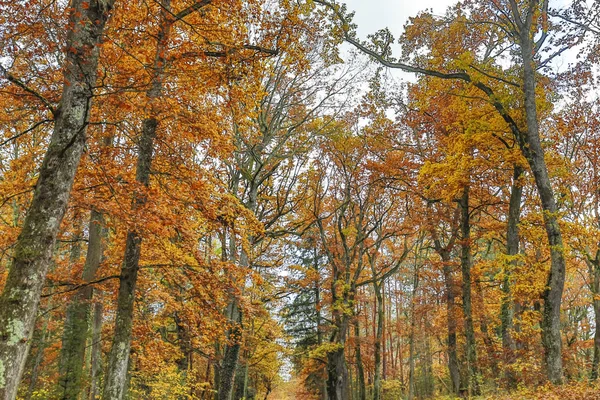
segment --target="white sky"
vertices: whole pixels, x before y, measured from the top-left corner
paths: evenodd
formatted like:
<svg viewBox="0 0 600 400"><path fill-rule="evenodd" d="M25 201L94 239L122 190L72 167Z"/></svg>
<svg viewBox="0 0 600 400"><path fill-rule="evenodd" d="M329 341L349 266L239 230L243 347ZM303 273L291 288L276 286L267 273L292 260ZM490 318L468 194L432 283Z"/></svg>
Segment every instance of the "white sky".
<svg viewBox="0 0 600 400"><path fill-rule="evenodd" d="M416 16L418 12L428 9L433 9L434 14L443 14L448 6L456 3L456 0L345 0L349 11L356 11L354 22L358 24L358 33L360 37L365 38L367 34L372 33L383 28L388 27L395 37L400 36L404 25L410 16Z"/></svg>
<svg viewBox="0 0 600 400"><path fill-rule="evenodd" d="M346 3L349 12L355 11L353 22L358 25L357 30L358 37L364 40L370 34L387 27L392 33L396 39L402 34L403 28L409 17L415 16L421 11L432 9L435 15L443 15L448 6L455 4L458 0L339 0L340 3ZM389 70L388 68L387 73L391 75L395 80L416 81L416 75L403 72L399 70ZM393 56L398 56L399 49L397 45L396 48L392 47L393 52ZM344 44L342 49L349 49L350 45ZM342 57L344 57L344 50L342 50Z"/></svg>
<svg viewBox="0 0 600 400"><path fill-rule="evenodd" d="M353 22L358 25L357 32L359 38L365 40L368 34L373 33L382 28L389 28L396 39L402 34L403 28L409 17L415 16L421 11L432 9L435 15L443 15L448 7L458 2L458 0L337 0L341 3L345 3L349 11L355 11ZM569 62L575 62L576 51L569 51L556 58L551 64L556 72L564 70ZM414 82L417 77L413 74L405 73L398 70L388 70L387 72L397 80L406 80ZM550 6L560 8L568 5L570 0L552 0ZM398 56L399 47L393 48L394 56ZM351 47L345 44L342 51L342 58L345 51Z"/></svg>

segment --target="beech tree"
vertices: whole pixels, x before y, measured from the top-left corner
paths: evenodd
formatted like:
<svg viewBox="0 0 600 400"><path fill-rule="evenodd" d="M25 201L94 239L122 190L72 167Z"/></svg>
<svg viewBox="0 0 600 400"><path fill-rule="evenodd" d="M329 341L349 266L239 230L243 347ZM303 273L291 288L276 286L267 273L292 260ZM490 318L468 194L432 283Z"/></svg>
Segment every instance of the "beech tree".
<svg viewBox="0 0 600 400"><path fill-rule="evenodd" d="M38 0L0 4L0 305L0 397L7 399L275 399L506 398L595 398L600 357L600 288L598 204L598 45L600 41L597 0L560 5L544 0L468 0L453 5L444 12L424 11L410 18L397 41L387 28L359 40L348 9L341 3L323 0L305 2L217 0L57 2ZM389 70L412 72L416 79L409 81Z"/></svg>
<svg viewBox="0 0 600 400"><path fill-rule="evenodd" d="M55 127L40 171L33 198L28 210L19 238L16 243L12 265L0 299L0 325L2 329L0 345L0 396L14 400L25 363L42 290L59 227L65 212L71 188L85 143L85 135L97 72L99 49L105 25L109 17L114 0L89 2L75 1L71 7L66 39L64 66L64 87L58 107L50 107ZM29 88L2 66L3 76L20 89L31 94L36 94L34 89ZM43 103L48 104L42 97L38 96Z"/></svg>

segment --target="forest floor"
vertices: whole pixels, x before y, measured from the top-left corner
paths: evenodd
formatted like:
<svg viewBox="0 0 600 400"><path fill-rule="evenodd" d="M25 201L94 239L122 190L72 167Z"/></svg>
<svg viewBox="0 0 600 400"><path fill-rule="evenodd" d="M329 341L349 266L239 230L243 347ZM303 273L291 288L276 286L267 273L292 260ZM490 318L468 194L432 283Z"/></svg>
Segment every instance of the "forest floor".
<svg viewBox="0 0 600 400"><path fill-rule="evenodd" d="M562 386L547 385L535 387L520 388L516 391L509 393L501 393L489 394L473 398L473 400L600 400L600 385L587 382L568 383ZM435 400L450 400L450 397L439 397Z"/></svg>
<svg viewBox="0 0 600 400"><path fill-rule="evenodd" d="M535 387L522 388L516 391L509 393L499 393L489 394L470 398L473 400L600 400L600 385L596 384L592 385L588 382L578 382L564 385L559 387L551 385L547 385ZM277 386L274 390L267 398L271 400L301 400L305 397L298 396L297 391L297 382L292 381L283 383ZM455 400L455 397L443 396L437 396L433 400ZM384 396L383 400L389 399Z"/></svg>

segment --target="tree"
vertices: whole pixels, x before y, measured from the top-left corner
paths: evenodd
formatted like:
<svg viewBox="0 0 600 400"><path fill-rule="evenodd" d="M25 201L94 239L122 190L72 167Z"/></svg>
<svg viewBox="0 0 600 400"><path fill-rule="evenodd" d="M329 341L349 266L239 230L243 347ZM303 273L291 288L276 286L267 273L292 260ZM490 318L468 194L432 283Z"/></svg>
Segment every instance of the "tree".
<svg viewBox="0 0 600 400"><path fill-rule="evenodd" d="M33 331L42 288L44 283L58 229L65 212L76 170L84 147L87 122L96 79L100 45L104 29L114 3L113 0L90 1L74 1L71 7L66 44L64 85L59 106L55 109L51 108L54 119L54 130L40 170L35 192L15 248L12 265L0 301L0 325L2 329L0 336L0 397L14 400L29 348L29 341ZM30 89L3 67L3 75L22 89L31 93Z"/></svg>

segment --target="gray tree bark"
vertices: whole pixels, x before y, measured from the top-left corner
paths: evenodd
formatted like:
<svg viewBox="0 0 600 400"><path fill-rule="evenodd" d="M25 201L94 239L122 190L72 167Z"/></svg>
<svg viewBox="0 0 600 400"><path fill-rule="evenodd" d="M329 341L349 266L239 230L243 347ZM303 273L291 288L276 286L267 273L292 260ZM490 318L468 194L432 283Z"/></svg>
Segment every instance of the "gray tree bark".
<svg viewBox="0 0 600 400"><path fill-rule="evenodd" d="M517 380L515 375L510 369L510 364L514 363L515 359L516 344L512 334L514 328L515 309L517 306L512 298L512 273L511 268L516 265L516 260L511 260L505 271L502 286L503 295L501 309L501 324L502 343L505 361L509 367L505 373L509 388L515 388ZM519 252L519 229L518 225L520 220L522 192L522 187L519 182L519 179L523 173L523 169L519 166L515 164L513 172L513 180L509 202L507 233L506 254L510 257L515 257Z"/></svg>
<svg viewBox="0 0 600 400"><path fill-rule="evenodd" d="M382 343L384 339L383 335L384 323L384 311L383 296L381 286L385 284L385 280L380 282L374 280L373 284L376 300L376 308L377 322L374 347L374 364L375 370L374 370L373 393L373 400L381 400L382 375L381 377L382 369ZM374 275L375 271L373 271Z"/></svg>
<svg viewBox="0 0 600 400"><path fill-rule="evenodd" d="M345 357L345 346L348 327L348 318L344 315L338 315L336 327L337 331L334 343L340 345L337 349L328 353L328 358L327 362L328 374L327 386L328 396L329 400L347 400L351 399L351 395L349 383L349 375Z"/></svg>
<svg viewBox="0 0 600 400"><path fill-rule="evenodd" d="M359 324L357 319L354 325L355 334L356 342L356 350L355 354L357 371L357 384L358 400L366 400L366 394L365 375L361 352L360 341L360 329Z"/></svg>
<svg viewBox="0 0 600 400"><path fill-rule="evenodd" d="M124 259L121 271L116 320L114 334L104 382L103 399L108 400L123 400L126 391L134 307L135 293L141 252L142 238L136 230L130 230L127 234ZM138 156L136 170L136 181L147 187L149 186L154 143L158 124L156 104L157 99L161 96L163 77L166 61L167 44L172 23L170 21L170 0L162 2L163 10L157 40L152 82L147 94L150 105L150 116L144 119L142 123L142 130L138 145ZM147 199L144 194L136 193L133 200L133 208L138 209L146 203Z"/></svg>
<svg viewBox="0 0 600 400"><path fill-rule="evenodd" d="M542 204L544 224L548 239L550 252L551 264L546 286L543 296L544 307L542 317L542 341L544 349L544 358L547 376L550 381L555 384L560 384L563 380L562 355L562 341L560 331L560 310L565 279L566 267L562 235L557 214L558 209L544 157L544 151L541 144L536 101L536 73L534 61L535 45L531 36L533 13L538 12L536 6L538 2L532 1L524 22L516 12L514 17L520 27L519 34L519 41L523 66L523 78L527 131L525 136L526 144L522 149L532 171L540 199Z"/></svg>
<svg viewBox="0 0 600 400"><path fill-rule="evenodd" d="M91 362L90 381L89 400L97 400L99 396L102 348L101 343L102 323L103 307L101 302L96 302L94 306L94 313L92 327L92 345Z"/></svg>
<svg viewBox="0 0 600 400"><path fill-rule="evenodd" d="M38 309L42 288L44 284L58 230L66 209L75 174L82 154L93 93L92 89L96 83L100 41L115 0L73 0L70 5L72 9L69 19L71 28L67 35L64 76L64 85L59 107L55 114L55 127L40 170L33 198L15 247L14 258L0 301L0 399L13 400L16 396L17 388L21 378Z"/></svg>
<svg viewBox="0 0 600 400"><path fill-rule="evenodd" d="M444 280L446 294L447 326L448 366L453 394L459 394L461 387L461 383L459 365L457 353L457 335L456 337L457 324L454 315L456 306L454 281L452 274L450 252L446 249L440 249L439 253L442 259Z"/></svg>
<svg viewBox="0 0 600 400"><path fill-rule="evenodd" d="M82 390L82 378L84 370L84 362L88 336L92 313L92 304L93 288L88 285L78 290L67 307L66 317L62 341L59 364L59 384L61 388L60 399L69 400L77 400ZM103 216L100 212L92 210L90 215L88 249L83 271L82 281L87 284L94 279L103 257L103 239L106 235Z"/></svg>
<svg viewBox="0 0 600 400"><path fill-rule="evenodd" d="M466 361L467 365L466 388L469 395L479 395L480 391L478 380L478 371L475 338L472 311L472 301L471 268L472 263L470 225L469 196L470 188L466 185L463 190L463 194L460 200L461 216L461 256L462 286L462 304L464 316L466 346Z"/></svg>

